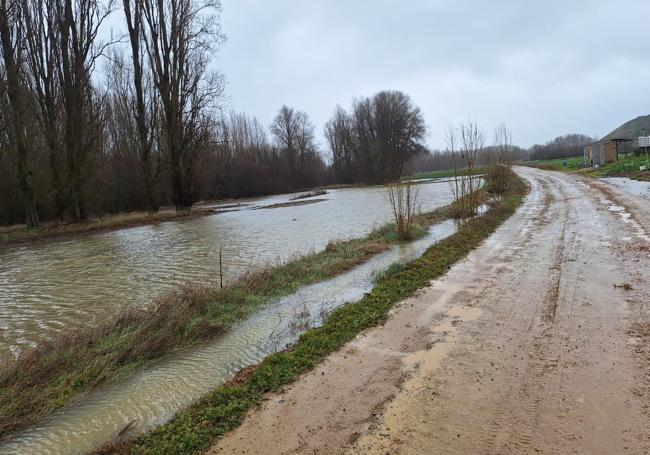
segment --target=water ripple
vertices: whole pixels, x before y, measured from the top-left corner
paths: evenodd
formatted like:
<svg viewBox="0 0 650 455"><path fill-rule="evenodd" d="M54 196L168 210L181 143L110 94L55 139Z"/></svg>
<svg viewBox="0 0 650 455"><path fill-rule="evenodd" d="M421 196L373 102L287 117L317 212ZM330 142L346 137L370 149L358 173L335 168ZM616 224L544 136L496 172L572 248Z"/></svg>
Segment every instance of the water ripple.
<svg viewBox="0 0 650 455"><path fill-rule="evenodd" d="M86 236L71 240L0 248L0 358L68 328L88 325L112 315L129 305L139 306L148 304L157 296L175 286L189 281L205 284L217 284L219 279L219 249L223 248L224 278L231 280L250 270L272 263L283 262L297 255L320 250L331 240L364 236L374 227L389 220L391 215L385 188L374 188L329 190L326 201L313 204L264 210L245 209L181 222L169 222ZM447 204L451 199L448 184L419 184L422 210L429 210ZM253 205L264 206L288 201L291 194L258 199Z"/></svg>
<svg viewBox="0 0 650 455"><path fill-rule="evenodd" d="M266 355L281 349L295 340L308 327L321 324L323 313L346 302L356 300L372 289L373 276L395 261L408 261L421 255L429 245L455 232L456 228L454 222L448 221L433 227L429 235L418 241L396 246L372 258L367 262L332 279L305 287L279 301L212 341L192 350L177 353L136 374L125 382L109 385L93 392L83 400L58 411L40 425L16 436L0 448L0 454L82 454L110 439L132 421L132 431L143 431L166 421L177 412L229 379L242 368L257 362Z"/></svg>

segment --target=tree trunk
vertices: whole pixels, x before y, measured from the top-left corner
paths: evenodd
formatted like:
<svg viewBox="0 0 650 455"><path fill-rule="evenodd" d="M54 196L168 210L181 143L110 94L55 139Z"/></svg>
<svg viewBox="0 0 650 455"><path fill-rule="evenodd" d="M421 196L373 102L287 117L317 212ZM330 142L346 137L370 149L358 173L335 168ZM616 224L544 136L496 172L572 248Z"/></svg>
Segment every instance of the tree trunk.
<svg viewBox="0 0 650 455"><path fill-rule="evenodd" d="M155 181L153 174L152 164L150 155L146 159L143 155L143 169L145 188L145 194L147 209L150 214L155 213L159 211L159 206L158 202Z"/></svg>
<svg viewBox="0 0 650 455"><path fill-rule="evenodd" d="M30 173L27 168L26 159L26 151L21 152L17 152L18 158L18 162L17 164L19 185L25 213L25 222L28 227L34 227L39 225L40 221L37 208L36 199L29 181L29 177Z"/></svg>
<svg viewBox="0 0 650 455"><path fill-rule="evenodd" d="M19 63L14 52L14 41L15 31L11 31L16 24L10 24L9 11L7 6L7 0L0 0L0 38L7 80L6 87L7 94L11 108L11 137L16 156L17 170L17 175L20 193L25 211L25 222L30 227L39 225L39 220L35 196L30 181L31 172L29 171L28 160L29 147L27 137L24 98L24 91L21 83L19 71ZM17 23L17 16L12 19Z"/></svg>
<svg viewBox="0 0 650 455"><path fill-rule="evenodd" d="M149 137L149 130L147 126L147 108L145 102L145 94L143 80L143 64L141 60L142 30L142 20L143 6L141 0L136 0L131 10L131 0L123 0L123 5L126 18L132 52L133 76L136 98L136 105L134 114L137 126L141 160L144 178L147 209L150 214L159 211L151 158L152 145ZM154 112L150 112L151 117L156 114Z"/></svg>

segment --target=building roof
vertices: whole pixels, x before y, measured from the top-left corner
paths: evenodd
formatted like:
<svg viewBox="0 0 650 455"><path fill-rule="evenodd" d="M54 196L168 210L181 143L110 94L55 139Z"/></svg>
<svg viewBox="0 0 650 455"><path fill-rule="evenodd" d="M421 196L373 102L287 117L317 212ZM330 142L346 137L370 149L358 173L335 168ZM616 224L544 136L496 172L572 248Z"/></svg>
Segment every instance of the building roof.
<svg viewBox="0 0 650 455"><path fill-rule="evenodd" d="M615 138L609 138L597 141L588 145L595 145L600 144L611 143L613 142L618 144L619 143L631 142L635 140L633 139L617 137L613 137Z"/></svg>

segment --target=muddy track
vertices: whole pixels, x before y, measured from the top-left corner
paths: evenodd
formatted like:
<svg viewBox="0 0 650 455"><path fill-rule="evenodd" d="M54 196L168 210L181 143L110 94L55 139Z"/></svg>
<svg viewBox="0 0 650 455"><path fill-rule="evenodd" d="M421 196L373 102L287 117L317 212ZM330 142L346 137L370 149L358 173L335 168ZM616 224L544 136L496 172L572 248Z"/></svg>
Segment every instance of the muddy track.
<svg viewBox="0 0 650 455"><path fill-rule="evenodd" d="M519 169L532 189L522 208L476 251L427 289L398 306L384 326L368 331L282 393L271 396L264 405L250 413L243 425L211 449L211 453L280 454L458 454L462 453L495 454L650 454L650 287L647 283L650 272L650 202L636 199L605 184L536 169Z"/></svg>

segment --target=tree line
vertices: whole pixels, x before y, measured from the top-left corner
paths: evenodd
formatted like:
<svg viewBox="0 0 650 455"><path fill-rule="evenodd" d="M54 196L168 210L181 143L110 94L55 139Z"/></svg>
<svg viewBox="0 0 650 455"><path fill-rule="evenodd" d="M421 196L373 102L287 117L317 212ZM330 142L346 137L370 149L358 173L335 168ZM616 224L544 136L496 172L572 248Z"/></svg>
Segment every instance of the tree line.
<svg viewBox="0 0 650 455"><path fill-rule="evenodd" d="M510 156L512 161L529 159L534 160L563 158L582 155L584 146L594 143L598 139L582 134L569 134L557 137L543 144L536 144L528 148L524 148L514 145L510 146ZM410 169L414 172L424 172L453 169L457 158L453 152L449 150L427 150L413 157L409 164Z"/></svg>
<svg viewBox="0 0 650 455"><path fill-rule="evenodd" d="M567 134L555 138L547 143L534 145L529 149L530 153L530 159L535 160L547 159L564 158L582 155L584 147L597 141L597 139L583 134Z"/></svg>
<svg viewBox="0 0 650 455"><path fill-rule="evenodd" d="M169 181L169 197L179 211L191 206L198 196L195 180L199 158L210 138L210 112L223 90L223 76L208 69L209 57L223 39L218 19L219 3L199 0L123 0L122 6L127 25L131 52L128 58L119 55L112 42L99 40L100 27L117 7L112 0L0 0L0 37L2 52L2 120L3 180L5 203L11 205L12 192L9 166L15 169L15 189L27 225L37 225L43 219L57 218L78 221L88 218L89 207L96 209L107 203L104 189L123 183L111 165L128 168L138 163L143 203L150 212L158 210L159 200L156 187L156 172L164 172ZM96 67L101 57L112 57L114 61L107 82L99 83ZM17 208L3 210L3 222L14 222ZM114 161L122 154L126 154L119 164Z"/></svg>
<svg viewBox="0 0 650 455"><path fill-rule="evenodd" d="M225 76L211 67L211 59L224 41L219 16L221 8L219 0L69 0L0 0L0 224L25 223L31 227L50 220L83 221L90 215L137 210L155 211L168 204L185 211L200 199L252 196L285 192L337 182L378 184L393 181L406 171L452 168L454 157L447 152L429 152L424 145L426 127L422 111L401 91L386 91L353 100L350 110L337 106L323 130L331 160L327 163L316 140L315 127L305 112L283 105L268 128L246 113L222 112ZM127 29L125 35L102 41L99 30L115 11L120 9Z"/></svg>
<svg viewBox="0 0 650 455"><path fill-rule="evenodd" d="M202 197L250 195L290 190L323 182L327 168L316 148L313 127L305 113L283 106L272 126L270 140L257 120L241 114L221 114L225 77L210 67L211 57L224 40L219 22L220 2L209 0L123 0L119 5L110 0L0 0L0 224L24 222L31 227L52 219L80 221L95 213L141 210L157 211L161 204L172 204L178 210L186 210ZM113 40L100 40L100 28L116 9L121 9L128 33ZM107 67L103 74L97 68L100 61Z"/></svg>
<svg viewBox="0 0 650 455"><path fill-rule="evenodd" d="M77 0L0 0L0 225L24 222L31 227L49 220L83 221L91 214L138 210L157 211L161 205L172 205L178 210L186 210L201 198L250 196L289 191L335 182L383 183L399 176L406 162L422 151L425 127L422 113L404 93L388 91L354 101L350 114L338 107L324 130L332 153L332 163L326 163L315 139L315 128L306 113L283 105L267 130L257 119L242 113L221 112L225 83L223 74L210 68L210 60L223 42L219 15L221 6L218 0ZM128 32L114 39L100 40L100 30L108 17L120 9Z"/></svg>

